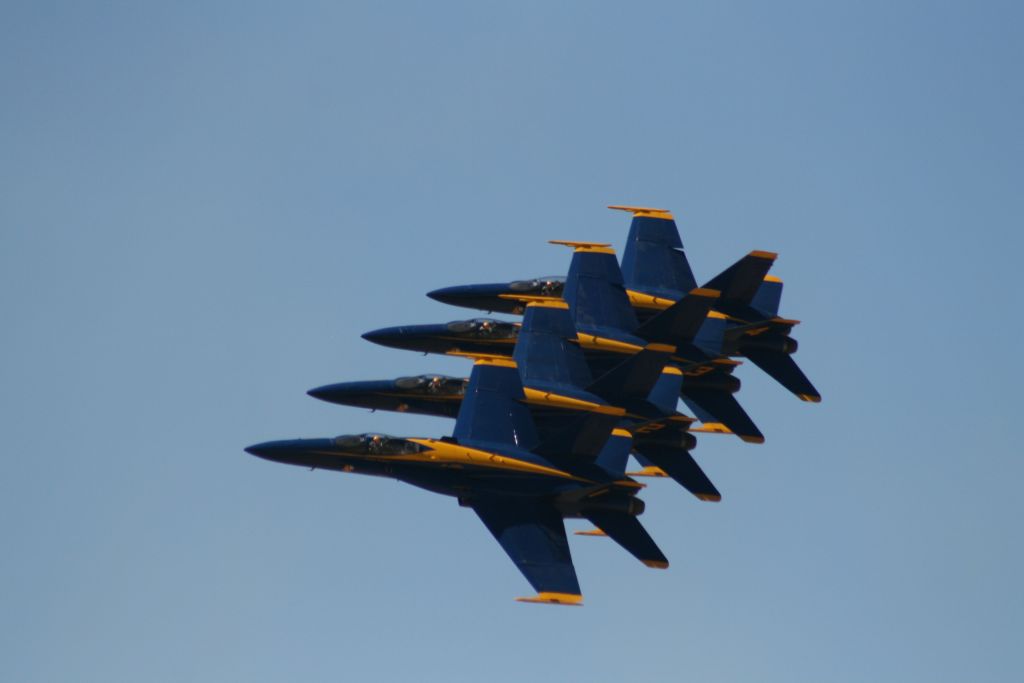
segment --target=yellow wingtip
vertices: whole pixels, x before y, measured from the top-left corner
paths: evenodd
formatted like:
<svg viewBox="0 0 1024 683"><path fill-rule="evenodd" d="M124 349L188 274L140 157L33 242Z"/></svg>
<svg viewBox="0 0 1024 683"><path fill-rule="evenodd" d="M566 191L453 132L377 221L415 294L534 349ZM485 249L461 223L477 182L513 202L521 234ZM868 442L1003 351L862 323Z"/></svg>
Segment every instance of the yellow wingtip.
<svg viewBox="0 0 1024 683"><path fill-rule="evenodd" d="M539 592L536 596L528 597L517 597L515 601L519 602L541 604L553 604L571 606L582 606L582 595L578 594L574 594L551 592Z"/></svg>
<svg viewBox="0 0 1024 683"><path fill-rule="evenodd" d="M670 566L668 561L649 560L643 560L643 563L647 566L653 568L662 569L666 569Z"/></svg>

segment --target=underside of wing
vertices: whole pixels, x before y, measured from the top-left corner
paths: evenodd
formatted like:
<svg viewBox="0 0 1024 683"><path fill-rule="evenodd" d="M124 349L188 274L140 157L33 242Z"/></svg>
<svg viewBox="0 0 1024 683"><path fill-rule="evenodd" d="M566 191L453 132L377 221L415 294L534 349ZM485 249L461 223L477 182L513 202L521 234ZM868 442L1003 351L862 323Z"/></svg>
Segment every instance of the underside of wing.
<svg viewBox="0 0 1024 683"><path fill-rule="evenodd" d="M562 517L552 504L534 499L501 498L473 501L472 508L538 594L529 598L519 598L519 601L574 605L582 604L582 597L571 557Z"/></svg>

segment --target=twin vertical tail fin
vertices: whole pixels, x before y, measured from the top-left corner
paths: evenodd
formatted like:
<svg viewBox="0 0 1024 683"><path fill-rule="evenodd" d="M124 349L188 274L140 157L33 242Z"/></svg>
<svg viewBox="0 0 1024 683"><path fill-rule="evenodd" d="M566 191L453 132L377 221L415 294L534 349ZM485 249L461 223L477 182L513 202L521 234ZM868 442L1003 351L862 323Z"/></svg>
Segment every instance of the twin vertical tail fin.
<svg viewBox="0 0 1024 683"><path fill-rule="evenodd" d="M672 214L666 210L627 206L611 206L608 208L631 212L633 216L625 249L622 258L622 271L625 282L629 289L654 295L677 299L698 286L683 249L683 245Z"/></svg>
<svg viewBox="0 0 1024 683"><path fill-rule="evenodd" d="M539 443L535 424L526 405L523 387L515 362L505 359L478 359L474 365L456 421L453 436L458 442L468 444L506 444L529 450Z"/></svg>
<svg viewBox="0 0 1024 683"><path fill-rule="evenodd" d="M554 241L550 243L574 247L574 252L563 293L577 329L586 330L608 328L632 334L638 326L637 318L625 289L622 274L614 251L606 244L560 241Z"/></svg>
<svg viewBox="0 0 1024 683"><path fill-rule="evenodd" d="M783 282L779 278L772 276L766 276L757 290L751 302L751 307L765 319L773 318L777 316L780 308L783 286Z"/></svg>
<svg viewBox="0 0 1024 683"><path fill-rule="evenodd" d="M752 251L727 268L708 282L705 287L721 291L721 298L716 307L719 311L742 320L759 319L751 312L751 304L764 282L768 272L777 257L776 253L763 251Z"/></svg>
<svg viewBox="0 0 1024 683"><path fill-rule="evenodd" d="M592 382L592 377L583 352L577 344L571 343L576 337L576 331L567 304L562 301L536 302L527 305L522 325L513 354L524 383L529 386L562 386L584 388Z"/></svg>
<svg viewBox="0 0 1024 683"><path fill-rule="evenodd" d="M717 290L706 288L695 288L671 306L650 318L636 329L637 336L652 341L673 344L693 343L704 324L711 309L718 301L720 294Z"/></svg>

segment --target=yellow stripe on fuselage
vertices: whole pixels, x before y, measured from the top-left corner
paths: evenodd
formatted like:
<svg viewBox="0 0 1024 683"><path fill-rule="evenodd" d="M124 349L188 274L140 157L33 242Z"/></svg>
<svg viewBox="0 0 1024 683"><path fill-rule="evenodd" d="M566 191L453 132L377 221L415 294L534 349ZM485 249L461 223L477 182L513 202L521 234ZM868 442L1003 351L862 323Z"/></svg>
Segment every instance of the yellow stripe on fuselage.
<svg viewBox="0 0 1024 683"><path fill-rule="evenodd" d="M388 461L451 464L519 472L521 473L547 476L589 483L594 483L589 480L580 478L558 469L529 462L508 456L433 439L409 438L408 441L425 446L428 450L416 454L369 456L373 459L384 462Z"/></svg>
<svg viewBox="0 0 1024 683"><path fill-rule="evenodd" d="M564 300L559 297L519 294L506 294L498 294L498 299L517 301L525 303L529 306L537 305L558 308L568 308L568 304Z"/></svg>

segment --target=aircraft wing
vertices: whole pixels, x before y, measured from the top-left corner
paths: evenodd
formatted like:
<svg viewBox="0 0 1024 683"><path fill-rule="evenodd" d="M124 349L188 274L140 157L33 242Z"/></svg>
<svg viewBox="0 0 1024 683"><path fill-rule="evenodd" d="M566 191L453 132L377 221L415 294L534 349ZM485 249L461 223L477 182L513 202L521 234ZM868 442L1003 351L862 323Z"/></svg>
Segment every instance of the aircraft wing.
<svg viewBox="0 0 1024 683"><path fill-rule="evenodd" d="M562 517L553 505L533 499L496 498L473 501L471 505L484 524L537 592L535 597L516 599L525 602L577 605L582 603L582 597L571 557Z"/></svg>

